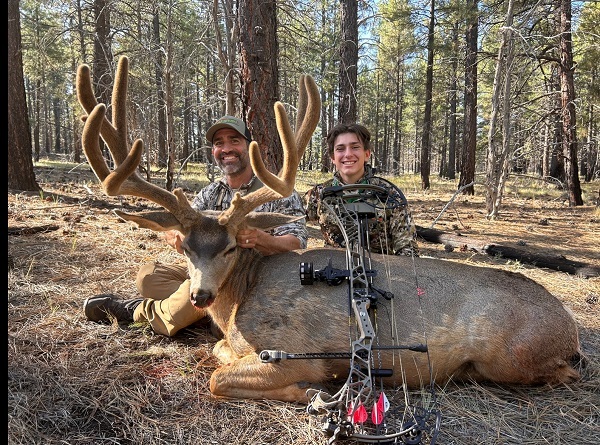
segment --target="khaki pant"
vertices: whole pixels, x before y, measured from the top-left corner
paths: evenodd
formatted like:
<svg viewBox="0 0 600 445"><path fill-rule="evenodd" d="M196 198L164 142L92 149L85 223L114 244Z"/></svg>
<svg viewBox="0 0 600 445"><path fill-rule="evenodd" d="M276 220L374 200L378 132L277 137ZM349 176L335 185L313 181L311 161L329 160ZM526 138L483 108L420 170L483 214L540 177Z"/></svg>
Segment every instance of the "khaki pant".
<svg viewBox="0 0 600 445"><path fill-rule="evenodd" d="M149 263L141 267L137 274L136 285L138 290L145 299L136 307L133 317L135 322L148 321L156 333L168 336L173 336L180 330L189 326L204 318L207 313L203 310L195 307L190 300L190 284L186 263L172 264Z"/></svg>

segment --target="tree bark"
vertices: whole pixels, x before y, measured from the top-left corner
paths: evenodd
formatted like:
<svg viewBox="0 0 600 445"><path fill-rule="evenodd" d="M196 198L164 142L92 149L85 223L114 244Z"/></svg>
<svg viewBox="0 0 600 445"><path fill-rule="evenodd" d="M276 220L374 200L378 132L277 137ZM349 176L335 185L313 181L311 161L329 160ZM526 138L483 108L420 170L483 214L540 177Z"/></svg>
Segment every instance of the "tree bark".
<svg viewBox="0 0 600 445"><path fill-rule="evenodd" d="M107 105L107 117L110 121L110 108L113 80L113 58L110 40L110 6L108 0L94 0L94 17L95 21L94 44L93 78L97 93L100 97L99 102L103 103Z"/></svg>
<svg viewBox="0 0 600 445"><path fill-rule="evenodd" d="M477 0L467 0L467 5L470 12L470 17L467 24L466 41L467 50L465 60L464 125L464 145L462 153L461 172L458 186L461 187L474 181L475 177L477 132L477 67L478 15ZM463 194L468 195L474 195L474 186L464 187Z"/></svg>
<svg viewBox="0 0 600 445"><path fill-rule="evenodd" d="M450 103L449 143L448 152L448 167L445 176L449 179L455 179L456 175L456 158L457 136L457 125L458 80L458 50L459 46L458 31L458 23L455 23L452 31L452 39L453 55L451 65Z"/></svg>
<svg viewBox="0 0 600 445"><path fill-rule="evenodd" d="M92 72L94 87L100 103L104 103L107 107L106 114L107 119L111 120L111 102L112 86L114 81L112 63L113 65L113 58L110 40L110 5L108 0L94 0L93 4L95 25L94 40L93 61ZM113 166L113 160L103 140L99 140L106 160L109 166Z"/></svg>
<svg viewBox="0 0 600 445"><path fill-rule="evenodd" d="M559 112L555 111L552 114L552 138L549 171L549 175L557 179L561 182L565 181L564 159L561 153L562 141L562 119ZM560 84L558 71L558 67L553 67L552 69L550 90L553 94L554 92L555 104L554 110L561 110L561 99L560 94L555 94L555 92L560 90Z"/></svg>
<svg viewBox="0 0 600 445"><path fill-rule="evenodd" d="M165 104L166 132L167 166L165 178L165 188L171 192L174 187L174 175L177 152L175 142L174 103L174 90L172 76L174 52L173 43L173 19L172 14L173 4L173 0L168 0L167 5L168 10L167 17L167 33L165 47L166 56L163 76L165 89Z"/></svg>
<svg viewBox="0 0 600 445"><path fill-rule="evenodd" d="M492 110L490 118L490 126L488 136L488 148L486 166L486 183L487 187L486 200L487 218L495 218L498 214L508 173L511 150L511 131L510 112L511 84L513 53L513 45L512 38L514 4L513 0L509 0L506 17L505 24L502 30L502 39L497 58L492 97ZM500 112L503 117L501 142L497 134ZM501 105L501 97L503 100Z"/></svg>
<svg viewBox="0 0 600 445"><path fill-rule="evenodd" d="M430 17L428 31L428 45L427 43L428 59L426 71L425 104L421 150L421 186L422 190L428 190L430 187L430 179L431 161L430 157L431 149L432 113L433 77L434 45L435 17L435 0L431 0L430 13Z"/></svg>
<svg viewBox="0 0 600 445"><path fill-rule="evenodd" d="M582 195L578 169L576 123L575 92L573 74L574 69L572 47L571 18L571 0L560 0L560 63L559 68L560 72L561 92L562 127L562 150L569 203L570 207L583 205Z"/></svg>
<svg viewBox="0 0 600 445"><path fill-rule="evenodd" d="M8 66L8 189L23 191L37 191L41 190L36 180L33 168L31 136L25 90L23 72L21 33L19 0L9 0L8 5L8 58L10 62Z"/></svg>
<svg viewBox="0 0 600 445"><path fill-rule="evenodd" d="M166 112L165 93L163 83L164 63L163 50L160 35L160 4L157 4L153 12L153 32L152 39L153 51L155 59L155 81L157 97L157 112L158 138L157 142L158 150L157 158L155 162L159 166L163 167L167 165L167 159L166 142L167 138L166 119ZM149 154L149 147L146 145L147 163L146 170L150 173L151 160Z"/></svg>
<svg viewBox="0 0 600 445"><path fill-rule="evenodd" d="M340 101L339 99L338 118L339 123L354 123L357 119L356 89L357 85L358 45L358 6L356 0L341 0L341 19L342 37L340 47L339 86Z"/></svg>
<svg viewBox="0 0 600 445"><path fill-rule="evenodd" d="M239 27L243 114L254 139L258 144L267 168L274 173L278 172L283 166L283 149L277 132L273 105L279 98L278 50L276 8L276 2L272 0L242 0L239 5L238 15Z"/></svg>
<svg viewBox="0 0 600 445"><path fill-rule="evenodd" d="M236 48L239 38L239 28L234 19L236 13L233 0L223 0L219 2L214 0L213 7L213 17L218 57L222 66L222 72L225 79L225 115L236 116L238 111L236 104L238 97L238 92L236 88L237 74L236 57L237 53ZM223 9L223 21L219 20L218 6L221 2ZM225 39L221 30L222 25L225 32Z"/></svg>
<svg viewBox="0 0 600 445"><path fill-rule="evenodd" d="M47 224L42 226L30 227L8 227L8 236L24 236L33 235L39 233L46 233L52 231L58 230L61 226L54 224ZM8 0L13 1L15 0Z"/></svg>

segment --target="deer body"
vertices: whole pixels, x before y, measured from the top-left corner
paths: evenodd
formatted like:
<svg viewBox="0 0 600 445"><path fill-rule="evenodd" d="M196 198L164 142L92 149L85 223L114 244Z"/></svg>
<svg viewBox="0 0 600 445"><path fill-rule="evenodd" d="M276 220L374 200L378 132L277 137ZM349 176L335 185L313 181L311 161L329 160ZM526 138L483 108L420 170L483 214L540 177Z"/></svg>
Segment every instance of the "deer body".
<svg viewBox="0 0 600 445"><path fill-rule="evenodd" d="M377 315L373 321L379 346L394 346L427 342L435 382L442 384L449 379L525 384L555 384L574 380L579 376L568 362L578 354L579 346L576 324L561 302L540 285L520 274L426 258L415 258L416 278L411 258L374 255L373 268L381 273L374 280L374 286L395 294L391 302L380 296L377 302ZM347 352L357 332L350 328L347 285L329 286L324 283L302 286L299 279L299 262L313 262L316 268L332 260L333 267L345 269L345 251L329 248L286 253L257 259L240 248L239 257L249 256L256 267L250 272L256 277L250 286L238 288L225 283L229 280L239 283L239 264L232 264L230 274L223 274L222 288L207 311L225 334L213 351L226 364L215 371L211 379L211 391L218 396L242 398L273 398L286 401L306 401L306 388L348 375L348 360L284 360L274 363L262 363L258 356L262 350L273 349L294 353ZM430 383L427 354L405 350L382 350L374 353L376 367L393 369L393 376L385 380L387 384L400 385L403 377L411 388ZM424 294L417 297L416 277Z"/></svg>
<svg viewBox="0 0 600 445"><path fill-rule="evenodd" d="M126 109L128 59L123 57L119 62L113 94L113 123L105 117L105 105L97 103L92 91L89 67L81 65L77 77L77 93L86 114L82 142L86 156L108 196L123 194L145 197L165 209L138 214L116 213L123 218L155 231L178 230L184 235L182 246L187 257L190 280L190 298L196 307L205 309L225 335L213 350L223 364L211 375L210 388L214 396L307 402L306 390L348 373L348 359L283 360L264 364L258 354L264 350L279 350L291 353L347 353L358 334L350 312L347 285L329 286L321 282L302 286L299 277L300 262L311 262L317 270L331 260L333 268L346 269L345 252L338 249L314 249L262 257L258 252L237 247L235 235L242 226L266 229L291 221L289 216L252 211L261 204L292 194L297 166L320 118L320 96L313 79L302 75L295 133L291 129L282 103L274 104L278 130L284 149L284 167L278 176L268 172L261 160L257 143L249 144L253 170L266 186L243 197L238 194L224 212L194 210L181 189L170 192L145 181L136 171L143 152L143 142L138 139L128 149ZM405 381L411 388L430 383L430 370L437 384L452 378L515 384L557 384L578 379L578 372L568 363L579 354L579 344L576 323L560 301L539 284L519 274L439 260L407 257L373 255L372 269L378 272L372 285L395 296L389 301L380 296L376 303L374 356L374 367L394 370L385 382L396 385ZM106 142L117 167L111 173L100 151L99 137ZM400 349L376 349L427 342L429 354Z"/></svg>

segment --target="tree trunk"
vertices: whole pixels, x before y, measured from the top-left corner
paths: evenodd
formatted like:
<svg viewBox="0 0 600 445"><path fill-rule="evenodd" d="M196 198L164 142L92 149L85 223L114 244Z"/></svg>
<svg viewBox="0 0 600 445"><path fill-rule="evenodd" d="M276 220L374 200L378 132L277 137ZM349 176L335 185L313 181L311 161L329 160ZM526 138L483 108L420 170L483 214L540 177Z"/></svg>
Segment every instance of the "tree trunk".
<svg viewBox="0 0 600 445"><path fill-rule="evenodd" d="M113 60L112 51L110 43L110 8L108 0L94 0L94 18L95 22L94 43L93 62L92 73L94 86L100 103L104 103L107 107L106 114L107 119L111 121L111 99L113 79L113 73L112 64ZM112 167L113 163L112 158L103 140L100 140L101 147L108 165Z"/></svg>
<svg viewBox="0 0 600 445"><path fill-rule="evenodd" d="M36 162L40 160L41 146L41 131L40 127L41 117L41 101L39 97L39 93L41 90L41 80L37 79L35 83L35 92L30 90L30 96L33 96L33 113L34 117L33 134L33 143L34 157Z"/></svg>
<svg viewBox="0 0 600 445"><path fill-rule="evenodd" d="M569 203L570 207L583 205L582 193L579 179L577 149L576 120L575 95L573 73L574 69L572 47L571 18L571 0L560 0L560 65L559 65L561 88L562 132L562 150Z"/></svg>
<svg viewBox="0 0 600 445"><path fill-rule="evenodd" d="M61 153L62 142L61 129L61 121L62 111L60 105L59 99L55 97L52 100L52 113L54 125L53 124L54 144L54 153L59 154Z"/></svg>
<svg viewBox="0 0 600 445"><path fill-rule="evenodd" d="M587 141L585 153L586 153L584 175L584 181L589 182L593 180L595 173L600 170L597 168L598 156L598 151L596 142L597 138L594 137L594 106L590 103L587 108L587 120L588 124L586 129L587 135L586 137ZM593 76L592 79L592 84L596 84Z"/></svg>
<svg viewBox="0 0 600 445"><path fill-rule="evenodd" d="M213 14L213 18L217 48L217 53L222 66L222 72L225 79L225 115L236 116L238 111L236 105L236 101L238 97L236 86L237 75L236 58L237 53L236 46L238 42L239 29L234 19L235 13L233 0L223 0L220 2L214 1ZM223 8L223 18L222 23L218 17L218 4L221 3ZM221 33L221 26L224 26L225 36L223 40L223 33ZM221 116L216 116L217 119Z"/></svg>
<svg viewBox="0 0 600 445"><path fill-rule="evenodd" d="M421 184L422 190L428 190L430 187L430 171L431 167L430 163L432 120L432 103L433 81L434 42L435 18L435 0L431 0L430 13L430 17L428 31L428 45L427 43L428 59L426 73L425 106L423 128L421 148Z"/></svg>
<svg viewBox="0 0 600 445"><path fill-rule="evenodd" d="M446 175L448 179L455 179L456 175L456 158L457 136L457 117L458 87L457 83L458 63L458 50L459 46L458 31L458 23L454 23L452 34L453 55L451 65L450 105L449 141L448 154L448 169Z"/></svg>
<svg viewBox="0 0 600 445"><path fill-rule="evenodd" d="M328 92L323 86L320 90L321 104L321 118L320 116L321 129L319 149L320 151L318 157L320 161L319 169L323 173L329 172L331 167L331 160L328 154L328 148L326 139L329 128L330 128L328 118L329 116L327 108L327 96ZM326 75L330 61L326 55L322 53L320 60L320 74L323 79L327 76ZM320 11L320 19L321 25L324 29L328 19L328 15L324 6Z"/></svg>
<svg viewBox="0 0 600 445"><path fill-rule="evenodd" d="M467 6L470 13L470 17L467 24L466 41L465 74L464 113L464 145L462 154L461 173L458 187L462 187L473 182L475 178L476 152L477 136L477 57L478 25L478 13L477 0L467 0ZM468 195L474 195L474 189L473 185L463 188L463 194Z"/></svg>
<svg viewBox="0 0 600 445"><path fill-rule="evenodd" d="M331 162L328 153L328 148L326 139L328 130L327 120L326 97L326 92L324 88L322 88L320 93L321 97L321 119L320 117L321 125L321 143L319 148L320 152L320 171L323 173L329 172ZM323 60L322 65L322 73L326 72L325 71L325 64Z"/></svg>
<svg viewBox="0 0 600 445"><path fill-rule="evenodd" d="M274 110L274 103L279 99L278 50L276 8L276 2L272 0L242 0L239 4L238 17L239 25L242 95L242 104L246 121L254 139L258 144L267 168L274 173L278 172L283 166L283 149L277 133Z"/></svg>
<svg viewBox="0 0 600 445"><path fill-rule="evenodd" d="M552 177L558 179L561 183L565 181L564 159L561 153L562 141L562 118L558 112L553 112L551 116L552 120L552 138L550 159L549 174ZM551 77L550 92L555 93L553 96L555 100L554 110L561 110L561 99L560 94L556 94L555 92L560 90L559 69L557 66L553 66Z"/></svg>
<svg viewBox="0 0 600 445"><path fill-rule="evenodd" d="M99 102L103 103L107 105L107 117L110 121L110 108L113 80L113 68L112 70L113 58L110 42L110 6L108 0L94 0L94 17L95 21L94 44L94 59L92 72L97 93L100 98Z"/></svg>
<svg viewBox="0 0 600 445"><path fill-rule="evenodd" d="M163 74L165 89L165 106L166 128L166 145L168 156L166 173L165 188L171 192L174 188L173 181L174 177L175 165L177 154L175 142L174 105L174 91L171 75L173 68L173 59L174 55L173 42L173 34L172 30L173 22L172 12L173 4L173 0L169 0L168 5L167 20L166 53L165 65Z"/></svg>
<svg viewBox="0 0 600 445"><path fill-rule="evenodd" d="M510 138L511 132L510 118L511 104L511 76L513 55L513 42L512 37L514 4L513 0L509 0L506 17L505 25L502 29L502 39L497 58L492 97L492 108L488 138L488 149L486 167L486 209L488 218L495 218L498 214L508 173L511 148ZM502 133L502 140L498 137L497 133L500 110L503 116ZM499 104L503 97L503 105Z"/></svg>
<svg viewBox="0 0 600 445"><path fill-rule="evenodd" d="M8 58L10 62L8 66L8 190L37 191L41 190L36 180L33 168L31 136L25 91L23 72L22 50L19 0L8 0Z"/></svg>
<svg viewBox="0 0 600 445"><path fill-rule="evenodd" d="M357 0L341 0L341 21L342 37L340 47L339 86L340 101L339 99L338 119L339 123L354 123L357 119L356 89L357 83L358 45L358 9Z"/></svg>
<svg viewBox="0 0 600 445"><path fill-rule="evenodd" d="M167 138L166 119L166 113L165 94L163 84L164 63L163 58L164 51L161 45L160 30L160 8L157 4L153 12L153 51L155 59L155 81L157 97L157 113L158 135L157 145L158 151L156 162L157 165L163 167L167 165L167 159L166 142ZM151 158L147 151L147 164L146 169L149 174L151 163ZM149 150L148 146L144 149Z"/></svg>
<svg viewBox="0 0 600 445"><path fill-rule="evenodd" d="M182 124L183 129L182 140L182 148L180 157L183 161L181 168L183 171L187 171L188 167L188 158L189 158L191 149L193 128L191 116L191 111L192 104L191 104L189 87L185 86L183 89L184 97L184 108L182 112L183 121Z"/></svg>
<svg viewBox="0 0 600 445"><path fill-rule="evenodd" d="M84 26L83 22L81 0L76 0L74 3L76 11L77 20L76 25L76 34L79 40L79 55L74 57L72 61L72 72L76 72L78 63L77 60L82 61L87 61L88 59L86 51ZM77 164L81 162L82 147L81 136L83 126L79 116L81 108L76 106L73 109L72 129L73 135L73 140L74 160Z"/></svg>
<svg viewBox="0 0 600 445"><path fill-rule="evenodd" d="M393 131L392 136L393 140L392 147L392 155L390 168L386 171L395 175L400 175L404 173L404 166L402 162L402 152L401 148L403 144L402 126L402 122L404 115L404 98L405 94L404 87L404 75L405 67L403 54L398 54L398 59L395 65L395 75L396 81L394 97L395 106L394 111ZM381 156L381 162L385 165L389 164L386 157ZM400 45L397 44L398 52L400 52ZM377 152L378 155L382 155L382 153ZM386 131L389 126L385 126ZM387 147L386 143L383 147Z"/></svg>

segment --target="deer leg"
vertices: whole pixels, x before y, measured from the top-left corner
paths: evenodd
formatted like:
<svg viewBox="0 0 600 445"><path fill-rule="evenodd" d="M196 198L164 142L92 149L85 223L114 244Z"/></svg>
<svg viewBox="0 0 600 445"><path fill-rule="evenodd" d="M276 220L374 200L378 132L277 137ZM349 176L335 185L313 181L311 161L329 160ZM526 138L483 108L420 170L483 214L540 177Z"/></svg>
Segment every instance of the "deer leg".
<svg viewBox="0 0 600 445"><path fill-rule="evenodd" d="M256 399L270 399L288 402L308 403L306 389L320 387L319 383L327 380L327 368L323 361L295 360L290 360L273 363L262 363L258 356L254 353L217 368L213 373L210 380L210 390L213 395L218 397Z"/></svg>
<svg viewBox="0 0 600 445"><path fill-rule="evenodd" d="M232 349L226 339L220 339L213 348L213 355L223 364L229 364L236 360L240 358Z"/></svg>

